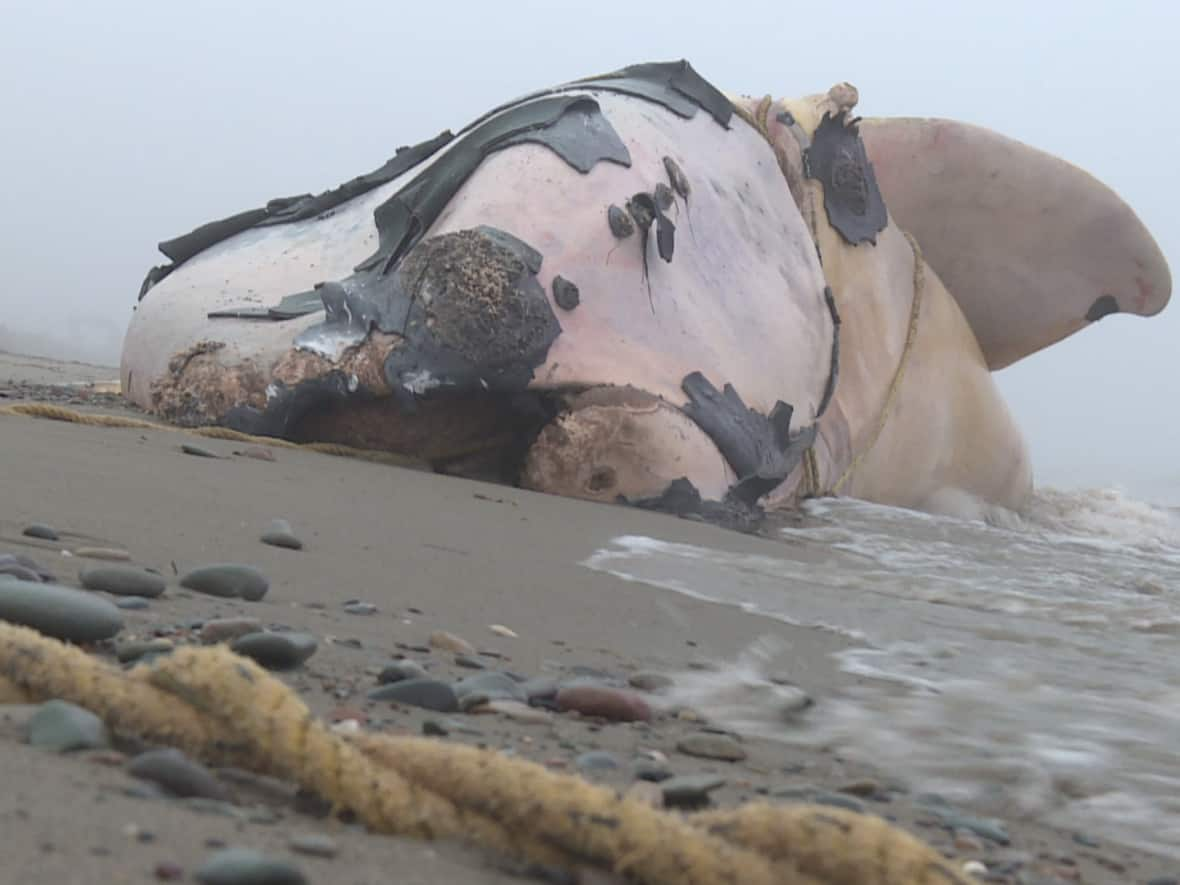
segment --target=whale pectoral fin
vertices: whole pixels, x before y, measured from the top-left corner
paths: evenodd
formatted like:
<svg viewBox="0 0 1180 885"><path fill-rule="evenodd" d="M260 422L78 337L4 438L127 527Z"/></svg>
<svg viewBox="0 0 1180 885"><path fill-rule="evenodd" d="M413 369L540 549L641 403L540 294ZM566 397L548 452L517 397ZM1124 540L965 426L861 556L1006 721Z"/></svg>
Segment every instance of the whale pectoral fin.
<svg viewBox="0 0 1180 885"><path fill-rule="evenodd" d="M919 241L927 261L953 295L972 328L991 369L999 369L1060 340L1108 314L1120 312L1150 316L1162 310L1171 295L1171 276L1161 249L1132 209L1114 192L1087 173L1058 158L980 127L948 120L919 118L865 118L860 130L891 217Z"/></svg>

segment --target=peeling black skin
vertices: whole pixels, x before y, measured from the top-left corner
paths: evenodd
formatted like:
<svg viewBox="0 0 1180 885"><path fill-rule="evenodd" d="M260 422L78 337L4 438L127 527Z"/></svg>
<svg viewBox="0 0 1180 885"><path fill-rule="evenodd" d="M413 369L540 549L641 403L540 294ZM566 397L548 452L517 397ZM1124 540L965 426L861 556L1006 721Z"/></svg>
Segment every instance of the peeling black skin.
<svg viewBox="0 0 1180 885"><path fill-rule="evenodd" d="M561 329L537 276L543 258L537 250L505 231L484 227L435 236L420 242L391 275L369 270L317 287L326 319L297 336L295 344L316 352L361 343L373 328L404 336L405 342L391 352L382 368L398 404L412 413L422 377L439 381L437 392L486 391L493 394L523 393ZM270 398L265 409L237 408L223 418L230 427L258 435L284 436L310 408L351 395L342 372L332 372L287 389L277 384L278 395Z"/></svg>
<svg viewBox="0 0 1180 885"><path fill-rule="evenodd" d="M806 176L820 181L824 191L824 203L829 222L846 241L853 245L868 241L875 245L877 235L888 224L888 215L863 143L858 134L857 121L846 120L846 113L842 111L834 117L826 113L804 154Z"/></svg>
<svg viewBox="0 0 1180 885"><path fill-rule="evenodd" d="M547 136L555 129L562 131L561 118L570 113L577 119L598 115L600 138L577 140L577 160L582 163L590 156L616 162L621 141L602 115L596 101L591 97L566 95L545 98L510 109L464 134L440 160L430 166L375 210L374 215L379 234L379 246L376 252L357 266L358 271L378 268L387 273L422 237L461 186L489 154L518 142L526 134L529 140L545 144L573 165L572 159L560 153L568 144L568 138L549 140Z"/></svg>
<svg viewBox="0 0 1180 885"><path fill-rule="evenodd" d="M391 181L429 157L453 138L450 132L444 132L434 138L414 146L399 148L394 157L372 172L357 177L338 187L315 196L308 195L270 200L265 208L246 211L225 219L208 223L187 234L159 244L160 251L172 260L173 264L151 268L138 295L141 301L148 290L181 264L205 249L251 227L288 223L318 216L353 198Z"/></svg>
<svg viewBox="0 0 1180 885"><path fill-rule="evenodd" d="M624 239L633 235L635 231L635 226L630 216L619 206L612 204L608 209L607 216L610 229L613 236L618 239Z"/></svg>
<svg viewBox="0 0 1180 885"><path fill-rule="evenodd" d="M817 421L826 411L834 394L837 385L839 365L839 335L841 324L841 319L838 312L833 291L830 286L825 286L824 293L824 298L830 314L833 325L833 337L831 350L829 374L816 415Z"/></svg>
<svg viewBox="0 0 1180 885"><path fill-rule="evenodd" d="M666 184L659 182L655 187L653 191L653 196L656 206L664 213L673 206L675 199L672 189Z"/></svg>
<svg viewBox="0 0 1180 885"><path fill-rule="evenodd" d="M552 290L555 303L564 310L571 311L577 307L580 302L580 295L578 287L573 283L558 274L552 281Z"/></svg>
<svg viewBox="0 0 1180 885"><path fill-rule="evenodd" d="M792 437L789 431L794 408L780 400L766 417L748 408L731 385L727 384L720 392L698 371L683 378L682 388L690 399L683 410L713 441L739 478L727 495L750 506L782 483L800 461L805 450L813 444L816 433L815 425L802 428Z"/></svg>
<svg viewBox="0 0 1180 885"><path fill-rule="evenodd" d="M283 224L320 216L344 202L395 179L424 161L456 137L446 130L434 139L401 150L379 169L316 196L306 194L269 201L266 208L252 210L200 226L192 232L160 244L161 251L174 263L150 269L140 289L140 300L158 282L193 255L250 227ZM617 92L651 101L682 117L691 118L702 108L720 125L728 129L734 110L726 96L701 77L686 60L634 65L609 74L576 81L530 94L493 109L460 130L459 136L465 138L484 125L503 125L491 118L506 111L528 117L543 98L577 90ZM580 172L587 172L600 158L630 166L626 148L590 98L590 105L580 105L572 117L559 116L547 125L520 125L512 135L506 134L496 149L525 141L546 144ZM224 315L264 318L257 309L244 309ZM451 193L462 184L462 179L455 181ZM420 238L428 223L416 232ZM565 96L565 101L577 101L576 97ZM414 243L406 242L403 253Z"/></svg>
<svg viewBox="0 0 1180 885"><path fill-rule="evenodd" d="M687 201L691 192L691 188L686 176L681 168L671 156L663 156L663 164L671 185L675 192Z"/></svg>
<svg viewBox="0 0 1180 885"><path fill-rule="evenodd" d="M661 512L687 519L704 522L745 533L757 533L765 518L765 513L757 504L751 505L727 495L723 501L704 500L697 489L685 476L671 482L660 496L633 500L620 495L618 503L646 510Z"/></svg>
<svg viewBox="0 0 1180 885"><path fill-rule="evenodd" d="M643 273L643 278L646 284L649 297L649 303L654 314L654 305L647 260L648 243L650 228L656 217L658 210L651 195L644 193L637 193L627 203L627 210L639 231Z"/></svg>
<svg viewBox="0 0 1180 885"><path fill-rule="evenodd" d="M1104 294L1095 300L1085 315L1085 319L1089 322L1095 322L1110 314L1120 312L1120 308L1116 296L1109 294Z"/></svg>

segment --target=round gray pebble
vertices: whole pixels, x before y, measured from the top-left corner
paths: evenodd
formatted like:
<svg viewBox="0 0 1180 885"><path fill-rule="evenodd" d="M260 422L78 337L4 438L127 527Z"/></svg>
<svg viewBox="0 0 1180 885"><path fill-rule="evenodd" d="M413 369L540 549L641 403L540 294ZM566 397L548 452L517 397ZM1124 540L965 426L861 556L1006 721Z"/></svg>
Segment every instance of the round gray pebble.
<svg viewBox="0 0 1180 885"><path fill-rule="evenodd" d="M574 765L579 771L586 772L613 770L619 769L621 762L616 755L607 751L588 751L577 756L574 761Z"/></svg>
<svg viewBox="0 0 1180 885"><path fill-rule="evenodd" d="M426 678L418 678L399 681L383 685L369 692L367 696L372 701L392 701L446 713L459 711L459 706L455 691L448 683Z"/></svg>
<svg viewBox="0 0 1180 885"><path fill-rule="evenodd" d="M664 674L652 671L640 671L630 675L628 681L631 687L648 692L657 692L666 690L674 684L672 678Z"/></svg>
<svg viewBox="0 0 1180 885"><path fill-rule="evenodd" d="M378 683L382 685L409 679L419 679L427 677L427 672L424 667L412 660L398 660L385 665L377 676Z"/></svg>
<svg viewBox="0 0 1180 885"><path fill-rule="evenodd" d="M269 580L256 568L246 565L227 563L222 563L201 567L188 572L180 580L180 587L223 598L241 598L251 601L259 601L269 590Z"/></svg>
<svg viewBox="0 0 1180 885"><path fill-rule="evenodd" d="M127 762L127 771L134 776L162 786L177 797L202 797L219 800L228 800L228 792L210 770L175 748L148 750Z"/></svg>
<svg viewBox="0 0 1180 885"><path fill-rule="evenodd" d="M343 605L343 610L347 613L357 615L374 615L378 610L375 604L357 601L353 601Z"/></svg>
<svg viewBox="0 0 1180 885"><path fill-rule="evenodd" d="M726 779L722 776L711 774L694 774L674 777L664 781L660 785L666 805L674 807L698 807L708 801L708 793L725 785Z"/></svg>
<svg viewBox="0 0 1180 885"><path fill-rule="evenodd" d="M202 642L208 644L232 640L245 635L262 631L262 624L259 619L249 617L216 618L205 622L200 629L199 637Z"/></svg>
<svg viewBox="0 0 1180 885"><path fill-rule="evenodd" d="M124 610L143 610L150 608L150 601L144 597L136 596L124 596L113 601L117 608Z"/></svg>
<svg viewBox="0 0 1180 885"><path fill-rule="evenodd" d="M267 856L253 850L241 848L229 848L216 853L196 870L194 878L203 885L306 885L308 880L301 870L289 862Z"/></svg>
<svg viewBox="0 0 1180 885"><path fill-rule="evenodd" d="M162 576L142 569L129 566L100 566L98 567L82 569L79 574L80 583L87 589L101 591L122 596L136 596L150 598L160 597L166 587L166 581Z"/></svg>
<svg viewBox="0 0 1180 885"><path fill-rule="evenodd" d="M60 753L83 750L109 747L109 738L105 725L99 717L82 707L60 700L53 700L43 703L29 720L27 734L29 743L36 747Z"/></svg>
<svg viewBox="0 0 1180 885"><path fill-rule="evenodd" d="M115 651L118 661L122 663L132 662L149 655L167 654L173 652L174 646L171 641L162 638L149 640L132 640L117 644Z"/></svg>
<svg viewBox="0 0 1180 885"><path fill-rule="evenodd" d="M284 519L274 519L259 539L265 544L286 549L299 550L303 549L303 543L294 533L288 521Z"/></svg>
<svg viewBox="0 0 1180 885"><path fill-rule="evenodd" d="M726 735L704 732L684 736L677 744L677 749L684 754L697 757L726 761L740 761L745 759L747 754L744 748L734 739Z"/></svg>
<svg viewBox="0 0 1180 885"><path fill-rule="evenodd" d="M92 642L112 637L122 629L123 623L121 612L107 600L82 591L54 584L22 581L6 576L0 576L0 620L33 628L46 635L59 639L77 642Z"/></svg>
<svg viewBox="0 0 1180 885"><path fill-rule="evenodd" d="M292 669L300 665L314 654L318 644L315 637L307 633L287 632L256 632L239 637L231 643L231 648L234 652L251 658L265 668L273 670L283 670Z"/></svg>
<svg viewBox="0 0 1180 885"><path fill-rule="evenodd" d="M24 529L22 533L25 536L37 539L51 541L55 541L59 540L59 534L53 527L43 524L31 524Z"/></svg>
<svg viewBox="0 0 1180 885"><path fill-rule="evenodd" d="M460 709L464 711L492 700L509 699L527 703L527 696L521 684L507 674L496 671L486 671L465 678L455 683L453 689Z"/></svg>
<svg viewBox="0 0 1180 885"><path fill-rule="evenodd" d="M312 834L301 834L291 837L288 844L294 852L316 857L329 858L335 857L339 852L339 848L336 842L326 835L310 833Z"/></svg>

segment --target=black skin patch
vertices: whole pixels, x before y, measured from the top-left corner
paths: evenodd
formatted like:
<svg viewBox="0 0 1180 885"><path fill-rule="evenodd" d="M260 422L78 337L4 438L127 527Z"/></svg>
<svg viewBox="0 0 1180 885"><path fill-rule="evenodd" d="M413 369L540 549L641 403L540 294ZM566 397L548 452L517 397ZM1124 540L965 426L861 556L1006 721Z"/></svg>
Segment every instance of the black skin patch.
<svg viewBox="0 0 1180 885"><path fill-rule="evenodd" d="M542 262L541 253L508 232L484 226L430 237L418 244L392 274L362 270L343 280L322 284L317 290L326 319L297 336L293 344L316 352L361 343L373 328L402 335L405 341L387 357L383 371L400 405L413 412L417 398L437 389L446 392L484 391L509 394L524 391L562 329L536 276ZM285 435L311 407L352 394L341 373L333 372L286 389L279 385L264 410L241 407L224 416L225 423L244 432L275 436Z"/></svg>
<svg viewBox="0 0 1180 885"><path fill-rule="evenodd" d="M835 391L838 378L839 362L839 337L841 322L833 292L830 286L825 286L824 293L824 299L829 311L833 325L833 336L830 359L830 370L816 415L817 420L822 417L830 403Z"/></svg>
<svg viewBox="0 0 1180 885"><path fill-rule="evenodd" d="M1120 312L1120 308L1116 297L1110 294L1104 294L1095 300L1085 315L1085 319L1089 322L1095 322L1111 314Z"/></svg>
<svg viewBox="0 0 1180 885"><path fill-rule="evenodd" d="M571 311L577 307L580 301L580 295L578 287L573 283L558 274L552 281L552 289L554 300L561 309Z"/></svg>
<svg viewBox="0 0 1180 885"><path fill-rule="evenodd" d="M444 132L434 138L411 147L399 148L394 157L372 172L357 177L338 187L315 196L307 195L270 200L265 208L252 210L200 226L190 233L159 244L160 251L172 260L172 265L151 268L138 295L141 301L148 290L181 264L200 252L251 227L283 224L316 217L353 198L391 181L425 160L453 138L450 132Z"/></svg>
<svg viewBox="0 0 1180 885"><path fill-rule="evenodd" d="M647 255L650 229L654 222L656 226L657 252L663 260L670 263L673 257L675 240L675 225L661 208L656 197L648 193L641 192L632 196L627 204L627 210L640 233L640 245L643 264L643 277L646 283L651 306L654 314L654 306Z"/></svg>
<svg viewBox="0 0 1180 885"><path fill-rule="evenodd" d="M635 65L598 77L592 77L532 93L492 109L460 130L459 136L465 138L486 125L500 126L506 117L529 118L542 99L579 90L615 92L647 100L687 119L703 109L727 130L735 108L720 90L702 78L685 59ZM152 268L140 288L140 299L172 270L204 249L257 225L283 224L318 217L351 199L403 175L455 138L449 130L430 140L400 151L379 168L317 196L307 195L274 199L264 207L206 224L185 235L159 245L173 264ZM591 105L580 104L572 118L559 116L548 124L522 123L493 150L525 141L547 145L575 169L585 172L601 159L630 166L630 157L626 147L592 100ZM460 178L450 190L451 194L464 182Z"/></svg>
<svg viewBox="0 0 1180 885"><path fill-rule="evenodd" d="M613 204L608 209L607 213L608 225L613 236L618 239L624 239L633 235L635 231L635 225L628 213L618 206Z"/></svg>
<svg viewBox="0 0 1180 885"><path fill-rule="evenodd" d="M857 121L846 121L846 113L842 111L834 117L825 113L805 153L807 176L821 181L824 193L824 203L829 222L848 243L856 245L866 241L875 244L877 235L888 224L888 214L862 141L858 135Z"/></svg>
<svg viewBox="0 0 1180 885"><path fill-rule="evenodd" d="M670 182L671 186L675 192L687 201L691 192L691 186L681 167L676 162L671 156L664 156L662 161Z"/></svg>
<svg viewBox="0 0 1180 885"><path fill-rule="evenodd" d="M661 211L666 212L672 207L675 201L675 197L671 188L666 184L660 182L655 187L653 191L653 197L656 205Z"/></svg>
<svg viewBox="0 0 1180 885"><path fill-rule="evenodd" d="M817 432L814 425L801 429L792 437L789 430L794 408L779 400L767 417L747 407L732 386L728 384L720 392L698 371L683 378L682 388L690 399L683 410L712 440L739 478L729 492L729 496L748 505L753 505L763 496L781 484L800 461L805 450L813 444Z"/></svg>
<svg viewBox="0 0 1180 885"><path fill-rule="evenodd" d="M749 505L730 496L721 501L704 500L698 490L685 476L673 481L659 496L633 500L620 496L617 503L631 506L641 509L660 512L691 520L709 523L720 527L747 533L757 533L765 518L765 512L756 505Z"/></svg>

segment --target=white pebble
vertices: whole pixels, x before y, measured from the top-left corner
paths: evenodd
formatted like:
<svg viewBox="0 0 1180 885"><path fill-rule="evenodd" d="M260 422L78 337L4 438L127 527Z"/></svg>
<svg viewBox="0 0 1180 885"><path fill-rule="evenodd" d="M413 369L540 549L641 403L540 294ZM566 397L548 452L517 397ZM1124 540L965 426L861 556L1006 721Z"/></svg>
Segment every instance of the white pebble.
<svg viewBox="0 0 1180 885"><path fill-rule="evenodd" d="M977 860L971 860L964 863L962 869L963 873L967 875L976 876L987 875L988 869L984 864Z"/></svg>
<svg viewBox="0 0 1180 885"><path fill-rule="evenodd" d="M491 624L488 629L492 632L498 635L509 638L517 638L518 634L508 627L500 624Z"/></svg>

